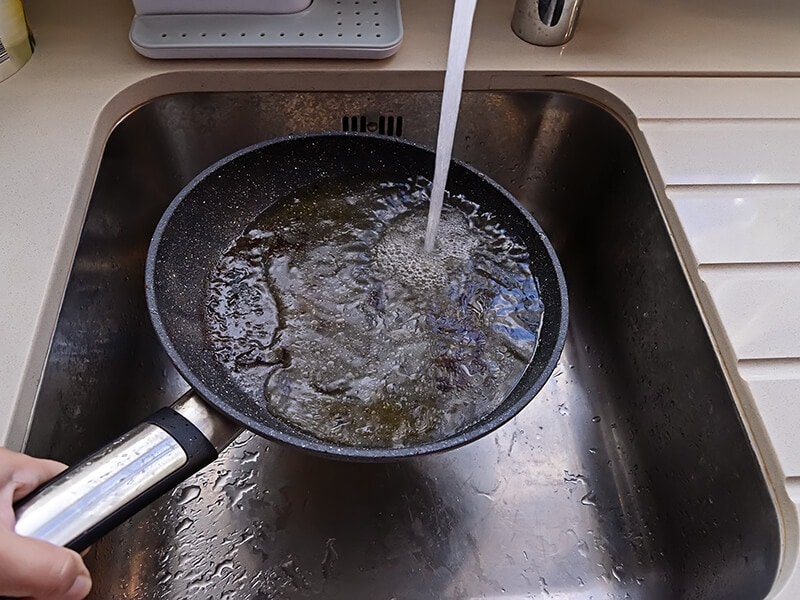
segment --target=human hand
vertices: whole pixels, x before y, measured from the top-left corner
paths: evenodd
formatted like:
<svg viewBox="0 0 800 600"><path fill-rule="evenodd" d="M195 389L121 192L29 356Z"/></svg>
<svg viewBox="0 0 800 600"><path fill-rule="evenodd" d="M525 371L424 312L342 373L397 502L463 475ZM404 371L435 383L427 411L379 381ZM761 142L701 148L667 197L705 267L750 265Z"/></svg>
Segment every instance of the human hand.
<svg viewBox="0 0 800 600"><path fill-rule="evenodd" d="M14 531L15 519L13 503L29 494L40 485L64 470L65 465L54 461L38 459L0 448L0 595L33 600L80 600L87 596L91 588L91 577L80 555L73 551L39 540L17 535Z"/></svg>

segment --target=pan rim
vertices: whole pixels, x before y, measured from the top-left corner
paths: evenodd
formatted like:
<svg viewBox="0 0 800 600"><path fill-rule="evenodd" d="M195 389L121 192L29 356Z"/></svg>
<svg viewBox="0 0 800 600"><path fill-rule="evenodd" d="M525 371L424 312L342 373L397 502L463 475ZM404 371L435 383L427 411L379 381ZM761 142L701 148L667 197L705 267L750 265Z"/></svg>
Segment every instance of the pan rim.
<svg viewBox="0 0 800 600"><path fill-rule="evenodd" d="M493 187L508 201L536 232L552 266L556 281L549 285L558 292L559 306L544 308L559 311L557 325L553 330L555 341L545 366L515 402L489 413L460 432L442 439L421 444L397 447L379 448L339 445L305 436L298 430L297 435L284 432L246 415L236 407L220 398L184 360L181 352L172 341L159 309L155 281L158 264L158 251L165 232L176 210L195 188L217 170L245 155L268 147L298 140L309 139L357 137L385 141L433 153L432 148L404 139L369 133L332 131L292 134L263 141L238 150L213 163L190 180L173 199L162 214L150 240L145 267L145 297L152 324L162 346L180 374L205 401L228 418L250 431L265 438L297 447L312 453L338 459L367 462L408 458L457 448L482 437L506 423L521 411L541 390L552 374L560 358L566 339L569 309L566 282L560 262L550 241L539 224L511 193L493 179L465 162L455 159L451 161Z"/></svg>

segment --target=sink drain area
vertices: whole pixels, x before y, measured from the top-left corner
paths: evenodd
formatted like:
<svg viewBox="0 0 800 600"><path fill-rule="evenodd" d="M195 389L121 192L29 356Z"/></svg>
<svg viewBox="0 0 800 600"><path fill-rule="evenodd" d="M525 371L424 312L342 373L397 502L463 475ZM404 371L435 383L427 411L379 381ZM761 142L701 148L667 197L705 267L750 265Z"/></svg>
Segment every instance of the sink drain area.
<svg viewBox="0 0 800 600"><path fill-rule="evenodd" d="M375 133L388 136L399 137L403 136L403 117L391 115L353 115L342 117L342 131L347 132Z"/></svg>

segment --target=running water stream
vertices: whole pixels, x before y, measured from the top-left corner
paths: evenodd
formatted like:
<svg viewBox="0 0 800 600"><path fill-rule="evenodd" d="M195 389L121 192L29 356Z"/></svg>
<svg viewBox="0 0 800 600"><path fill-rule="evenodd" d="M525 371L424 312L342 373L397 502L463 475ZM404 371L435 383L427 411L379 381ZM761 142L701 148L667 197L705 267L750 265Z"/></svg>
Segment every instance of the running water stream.
<svg viewBox="0 0 800 600"><path fill-rule="evenodd" d="M445 194L476 0L456 0L442 101L433 183L421 177L400 181L332 177L303 188L269 206L227 250L210 279L206 331L217 358L247 395L264 398L270 414L319 440L347 446L383 448L435 442L461 432L498 407L520 380L535 350L544 309L526 246L508 235L498 218L480 207L480 200ZM419 237L428 213L424 248Z"/></svg>
<svg viewBox="0 0 800 600"><path fill-rule="evenodd" d="M452 22L438 133L434 175L430 201L424 247L426 252L433 251L440 218L451 157L462 91L465 66L470 40L473 17L477 0L456 0Z"/></svg>

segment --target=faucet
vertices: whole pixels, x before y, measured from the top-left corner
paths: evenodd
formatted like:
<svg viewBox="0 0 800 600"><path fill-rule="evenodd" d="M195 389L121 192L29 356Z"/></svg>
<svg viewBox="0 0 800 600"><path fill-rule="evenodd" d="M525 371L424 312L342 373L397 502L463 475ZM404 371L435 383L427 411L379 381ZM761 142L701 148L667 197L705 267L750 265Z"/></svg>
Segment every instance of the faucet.
<svg viewBox="0 0 800 600"><path fill-rule="evenodd" d="M512 30L523 40L534 45L545 46L558 46L568 42L573 35L579 12L582 4L582 0L516 0L515 8L511 23Z"/></svg>

